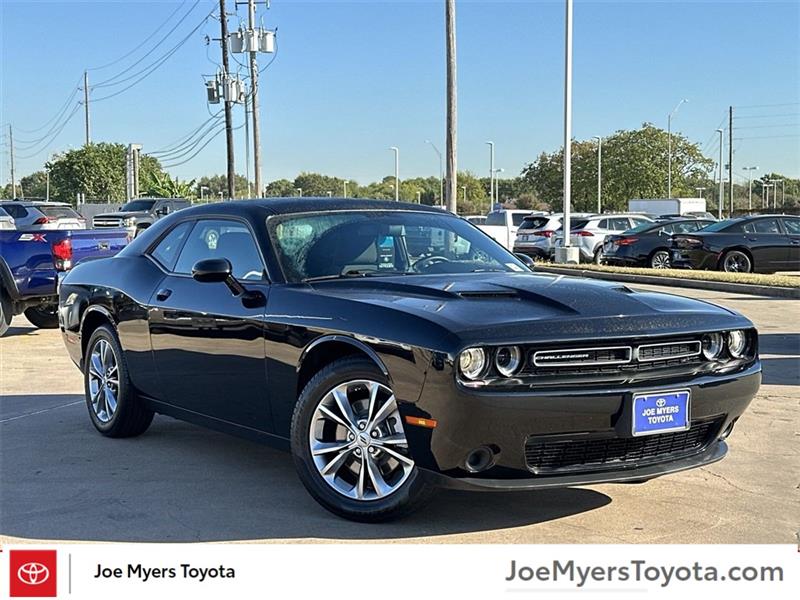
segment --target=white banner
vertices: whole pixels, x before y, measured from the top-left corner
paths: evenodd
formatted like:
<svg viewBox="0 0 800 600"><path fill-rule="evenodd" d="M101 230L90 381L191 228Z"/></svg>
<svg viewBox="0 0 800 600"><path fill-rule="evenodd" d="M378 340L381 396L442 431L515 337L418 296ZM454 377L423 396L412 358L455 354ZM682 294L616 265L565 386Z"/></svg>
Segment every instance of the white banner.
<svg viewBox="0 0 800 600"><path fill-rule="evenodd" d="M587 592L595 599L682 596L688 598L743 593L772 600L797 597L800 554L796 545L649 545L400 545L372 544L72 544L4 546L0 552L3 586L1 597L49 597L89 599L187 597L195 600L240 597L282 598L302 592L324 597L386 600L433 597L482 600L505 597L561 598Z"/></svg>

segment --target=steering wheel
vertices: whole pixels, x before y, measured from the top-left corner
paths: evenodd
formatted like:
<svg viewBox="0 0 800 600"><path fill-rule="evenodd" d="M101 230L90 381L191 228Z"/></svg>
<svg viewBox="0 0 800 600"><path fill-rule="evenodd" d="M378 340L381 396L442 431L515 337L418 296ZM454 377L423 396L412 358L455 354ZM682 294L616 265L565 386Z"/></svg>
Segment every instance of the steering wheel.
<svg viewBox="0 0 800 600"><path fill-rule="evenodd" d="M435 264L445 262L452 262L444 256L434 255L432 256L424 257L416 261L412 266L413 269L419 271L422 267L426 268Z"/></svg>

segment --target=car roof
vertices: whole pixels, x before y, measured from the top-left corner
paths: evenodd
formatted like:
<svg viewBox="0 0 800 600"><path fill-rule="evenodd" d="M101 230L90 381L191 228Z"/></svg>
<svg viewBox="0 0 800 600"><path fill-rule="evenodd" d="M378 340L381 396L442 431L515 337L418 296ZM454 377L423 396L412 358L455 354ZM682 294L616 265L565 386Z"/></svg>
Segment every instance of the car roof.
<svg viewBox="0 0 800 600"><path fill-rule="evenodd" d="M0 206L11 204L17 204L23 206L35 207L38 206L71 206L69 203L52 201L28 200L23 200L18 199L14 200L4 200L0 202Z"/></svg>
<svg viewBox="0 0 800 600"><path fill-rule="evenodd" d="M352 198L306 197L285 197L277 198L238 200L223 202L217 202L204 205L195 205L190 209L186 209L198 214L209 213L218 214L228 212L236 214L251 213L266 213L270 215L277 215L335 211L368 210L397 210L429 212L435 214L450 214L440 208L420 204L390 201Z"/></svg>

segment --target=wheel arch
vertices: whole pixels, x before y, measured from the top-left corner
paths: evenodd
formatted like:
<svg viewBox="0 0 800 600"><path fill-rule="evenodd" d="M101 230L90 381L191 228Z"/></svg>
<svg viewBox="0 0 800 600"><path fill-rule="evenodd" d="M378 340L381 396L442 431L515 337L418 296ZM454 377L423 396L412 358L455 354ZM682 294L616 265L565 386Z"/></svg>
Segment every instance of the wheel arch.
<svg viewBox="0 0 800 600"><path fill-rule="evenodd" d="M112 314L104 307L96 305L92 305L87 308L82 316L80 329L81 335L81 361L82 363L86 353L86 347L91 336L96 329L105 324L115 327L116 322Z"/></svg>
<svg viewBox="0 0 800 600"><path fill-rule="evenodd" d="M751 263L751 272L755 272L756 264L752 253L748 247L739 245L724 248L719 254L719 258L717 262L717 270L722 270L723 262L728 253L735 251L739 251L745 254L749 259Z"/></svg>
<svg viewBox="0 0 800 600"><path fill-rule="evenodd" d="M316 373L327 365L335 361L348 356L362 356L372 361L388 379L391 385L392 379L388 369L377 353L365 343L351 337L343 335L327 335L314 339L303 351L299 359L297 369L297 386L296 395L299 396L305 386Z"/></svg>

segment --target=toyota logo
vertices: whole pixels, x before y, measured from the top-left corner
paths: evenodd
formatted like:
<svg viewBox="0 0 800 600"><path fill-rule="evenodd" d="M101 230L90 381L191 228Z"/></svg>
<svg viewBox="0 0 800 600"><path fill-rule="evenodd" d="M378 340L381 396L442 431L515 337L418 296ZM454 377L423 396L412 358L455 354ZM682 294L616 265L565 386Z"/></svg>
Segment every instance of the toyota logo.
<svg viewBox="0 0 800 600"><path fill-rule="evenodd" d="M665 406L666 404L666 400L662 398L659 398L656 402L657 407L661 408Z"/></svg>
<svg viewBox="0 0 800 600"><path fill-rule="evenodd" d="M19 580L28 585L38 585L46 582L49 578L50 573L48 568L44 565L37 562L29 562L20 566L16 573Z"/></svg>

